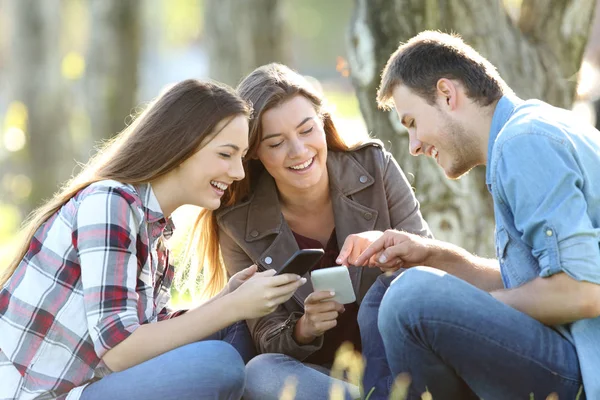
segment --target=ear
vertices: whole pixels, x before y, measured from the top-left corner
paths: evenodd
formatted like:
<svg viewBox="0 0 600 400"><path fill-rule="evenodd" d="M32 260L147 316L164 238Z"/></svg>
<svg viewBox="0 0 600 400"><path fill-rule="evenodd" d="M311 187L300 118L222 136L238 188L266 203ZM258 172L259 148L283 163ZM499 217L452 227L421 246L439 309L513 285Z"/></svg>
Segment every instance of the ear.
<svg viewBox="0 0 600 400"><path fill-rule="evenodd" d="M441 104L446 108L453 110L457 108L458 102L458 88L456 82L446 78L440 78L437 83L436 86L438 98Z"/></svg>

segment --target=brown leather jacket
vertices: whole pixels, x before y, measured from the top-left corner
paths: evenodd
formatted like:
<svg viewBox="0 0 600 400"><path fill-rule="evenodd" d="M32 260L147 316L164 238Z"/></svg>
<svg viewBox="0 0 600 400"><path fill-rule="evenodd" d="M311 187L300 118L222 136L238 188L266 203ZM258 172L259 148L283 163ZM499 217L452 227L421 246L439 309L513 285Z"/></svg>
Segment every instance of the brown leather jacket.
<svg viewBox="0 0 600 400"><path fill-rule="evenodd" d="M349 234L372 230L384 230L392 228L427 236L431 235L427 225L420 212L419 205L405 176L391 154L381 148L379 142L369 142L351 152L337 152L329 151L327 159L331 198L333 207L337 240L340 248ZM273 178L266 171L259 178L249 200L218 212L217 217L222 254L227 271L231 275L254 263L263 271L270 268L279 269L298 248L296 241L281 212L276 185ZM306 345L300 345L292 338L293 328L297 320L302 316L304 299L313 291L308 273L308 282L297 290L293 297L272 313L264 317L247 321L259 353L283 353L302 361L322 346L323 336ZM381 273L379 269L350 267L350 275L359 304L367 291Z"/></svg>

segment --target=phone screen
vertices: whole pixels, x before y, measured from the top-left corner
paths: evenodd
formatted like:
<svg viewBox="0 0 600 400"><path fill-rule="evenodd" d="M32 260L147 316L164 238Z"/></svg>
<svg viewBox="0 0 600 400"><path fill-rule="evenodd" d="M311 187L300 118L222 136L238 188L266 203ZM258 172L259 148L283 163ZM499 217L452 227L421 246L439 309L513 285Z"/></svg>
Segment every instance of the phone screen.
<svg viewBox="0 0 600 400"><path fill-rule="evenodd" d="M302 249L304 250L299 250L293 254L290 258L281 268L277 273L277 275L288 273L296 274L302 276L309 272L323 256L325 252L321 249Z"/></svg>

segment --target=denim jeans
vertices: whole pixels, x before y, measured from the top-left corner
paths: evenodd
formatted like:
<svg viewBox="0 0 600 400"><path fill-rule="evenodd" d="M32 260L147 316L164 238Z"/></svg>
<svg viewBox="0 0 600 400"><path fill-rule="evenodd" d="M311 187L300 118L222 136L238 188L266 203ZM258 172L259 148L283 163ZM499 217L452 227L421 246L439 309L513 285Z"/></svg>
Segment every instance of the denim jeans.
<svg viewBox="0 0 600 400"><path fill-rule="evenodd" d="M245 322L239 322L220 331L201 341L182 346L120 372L113 373L91 384L85 388L81 396L81 400L116 400L143 399L147 400L182 399L240 399L244 390L245 378L244 361L253 357L254 347Z"/></svg>
<svg viewBox="0 0 600 400"><path fill-rule="evenodd" d="M377 328L378 324L378 314L381 303L385 293L391 283L398 273L391 275L381 275L370 288L361 303L358 314L358 321L360 329L362 348L362 354L366 364L363 377L363 389L365 397L370 394L369 400L388 400L393 380L386 356L383 341L380 333Z"/></svg>
<svg viewBox="0 0 600 400"><path fill-rule="evenodd" d="M244 400L278 400L282 392L292 378L295 389L295 400L310 400L329 399L329 395L332 385L339 384L344 390L344 398L348 400L360 398L359 388L347 382L330 377L328 368L323 366L304 363L287 355L274 353L260 354L246 365L246 385L244 395Z"/></svg>
<svg viewBox="0 0 600 400"><path fill-rule="evenodd" d="M432 268L418 267L403 272L391 285L383 299L379 315L379 326L392 374L408 373L412 380L408 399L419 399L427 389L435 399L529 399L532 393L535 399L544 399L551 393L557 393L560 399L575 399L582 385L577 355L574 346L556 331L523 313L496 300L489 294L453 276ZM582 393L580 400L586 397Z"/></svg>

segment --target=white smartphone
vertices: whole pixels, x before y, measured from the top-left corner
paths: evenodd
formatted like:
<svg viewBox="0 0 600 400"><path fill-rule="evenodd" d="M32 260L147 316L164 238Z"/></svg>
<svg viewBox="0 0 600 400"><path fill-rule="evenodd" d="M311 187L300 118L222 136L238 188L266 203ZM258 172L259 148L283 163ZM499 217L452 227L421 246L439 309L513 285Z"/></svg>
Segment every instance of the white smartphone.
<svg viewBox="0 0 600 400"><path fill-rule="evenodd" d="M337 266L328 268L318 269L311 272L311 279L314 291L335 291L335 296L331 299L341 304L353 303L356 299L349 273L347 266Z"/></svg>

